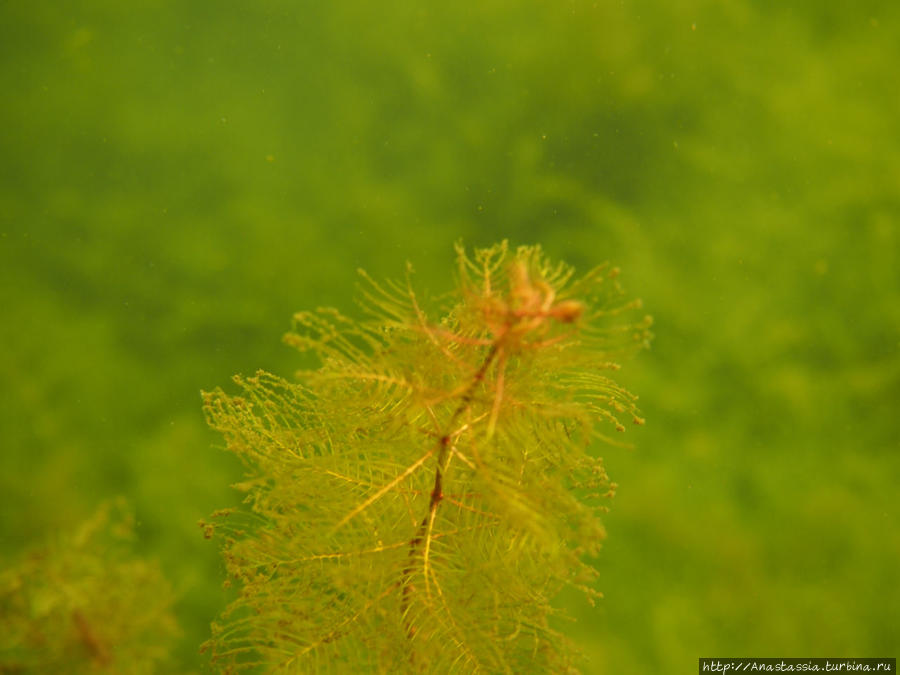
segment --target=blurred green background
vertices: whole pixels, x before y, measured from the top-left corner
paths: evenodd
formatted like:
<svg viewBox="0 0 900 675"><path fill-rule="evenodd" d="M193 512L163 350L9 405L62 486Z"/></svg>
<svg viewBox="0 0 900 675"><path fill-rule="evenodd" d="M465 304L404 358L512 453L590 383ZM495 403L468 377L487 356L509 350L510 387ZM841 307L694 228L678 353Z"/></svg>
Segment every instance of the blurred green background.
<svg viewBox="0 0 900 675"><path fill-rule="evenodd" d="M536 243L583 269L608 258L624 268L623 282L656 318L654 348L626 366L621 379L640 396L648 425L628 433L636 449L603 448L619 492L607 521L610 538L598 565L606 598L597 610L575 604L571 633L586 647L586 673L695 673L697 656L897 656L900 619L900 458L900 86L900 4L893 2L606 1L296 2L217 3L84 1L0 4L0 430L0 559L9 560L50 533L71 528L108 497L124 494L137 509L141 553L158 558L179 595L177 611L185 635L176 654L181 670L204 669L197 647L224 601L219 555L195 525L199 518L238 499L228 486L241 470L202 421L199 392L261 367L289 375L299 357L279 342L293 311L328 304L351 311L358 266L379 277L400 275L405 259L415 263L418 286L440 291L451 287L452 241Z"/></svg>

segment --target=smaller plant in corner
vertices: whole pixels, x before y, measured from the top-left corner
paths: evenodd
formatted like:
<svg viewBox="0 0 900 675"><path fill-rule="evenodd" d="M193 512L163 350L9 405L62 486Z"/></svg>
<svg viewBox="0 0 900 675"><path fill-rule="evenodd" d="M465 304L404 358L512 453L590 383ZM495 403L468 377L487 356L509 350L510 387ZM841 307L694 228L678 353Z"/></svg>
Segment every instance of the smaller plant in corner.
<svg viewBox="0 0 900 675"><path fill-rule="evenodd" d="M362 307L370 318L357 322L330 308L298 313L286 343L319 356L319 366L291 382L266 372L236 379L238 397L218 390L204 394L205 416L247 468L246 480L235 486L245 494L243 507L220 511L203 527L207 537L219 536L230 579L241 591L214 626L205 647L227 671L262 666L281 672L563 672L573 667L573 648L551 625L554 598L564 586L574 586L593 598L596 573L585 560L597 553L605 534L599 518L614 490L601 461L586 450L594 440L610 440L606 430L624 431L627 424L642 424L633 396L611 379L620 358L649 344L650 318L634 316L641 303L624 299L616 268L602 265L577 279L571 267L548 261L538 246L509 249L506 242L469 254L458 245L456 291L429 302L413 291L410 267L403 282L378 283L363 273Z"/></svg>
<svg viewBox="0 0 900 675"><path fill-rule="evenodd" d="M123 499L104 503L94 515L75 530L25 554L17 563L0 569L0 673L147 673L164 672L171 666L170 653L180 633L173 614L174 595L158 564L138 557L134 552L134 517Z"/></svg>

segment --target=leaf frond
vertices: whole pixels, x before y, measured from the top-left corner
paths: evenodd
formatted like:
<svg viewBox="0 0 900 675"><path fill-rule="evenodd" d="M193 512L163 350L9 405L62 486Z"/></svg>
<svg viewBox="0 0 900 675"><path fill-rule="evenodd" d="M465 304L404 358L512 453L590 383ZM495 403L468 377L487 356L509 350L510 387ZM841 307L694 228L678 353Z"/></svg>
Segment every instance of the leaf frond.
<svg viewBox="0 0 900 675"><path fill-rule="evenodd" d="M218 389L203 395L206 419L245 464L244 507L217 513L203 531L220 539L230 582L242 589L206 644L216 660L235 670L263 665L276 672L481 672L564 671L572 665L572 648L561 634L549 627L553 596L566 585L595 600L594 571L581 557L595 555L606 534L599 519L615 489L600 461L590 453L591 444L629 423L642 424L635 397L611 379L620 358L648 343L650 319L630 319L640 304L625 299L615 268L603 265L578 278L570 266L549 261L538 246L512 248L503 243L470 253L457 244L457 291L427 303L413 290L411 266L402 282L377 282L361 271L360 301L367 318L359 322L329 309L297 313L287 344L316 355L320 364L291 382L265 372L235 379L238 396Z"/></svg>

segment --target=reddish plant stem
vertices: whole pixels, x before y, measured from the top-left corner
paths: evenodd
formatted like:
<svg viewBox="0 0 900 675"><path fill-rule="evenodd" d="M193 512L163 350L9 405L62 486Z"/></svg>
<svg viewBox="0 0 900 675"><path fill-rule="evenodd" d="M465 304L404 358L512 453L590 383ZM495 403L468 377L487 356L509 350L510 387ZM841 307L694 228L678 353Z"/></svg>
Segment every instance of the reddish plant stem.
<svg viewBox="0 0 900 675"><path fill-rule="evenodd" d="M414 589L410 579L415 567L414 560L427 531L429 522L433 522L434 516L443 498L443 475L449 456L451 445L451 436L449 431L439 438L439 449L436 465L435 477L427 511L409 544L407 563L402 571L401 613L408 638L415 636L416 628L406 616L411 602L411 596ZM449 430L471 403L477 387L484 379L487 372L497 355L499 348L495 341L491 347L482 364L473 377L472 381L463 393L459 404L446 425Z"/></svg>

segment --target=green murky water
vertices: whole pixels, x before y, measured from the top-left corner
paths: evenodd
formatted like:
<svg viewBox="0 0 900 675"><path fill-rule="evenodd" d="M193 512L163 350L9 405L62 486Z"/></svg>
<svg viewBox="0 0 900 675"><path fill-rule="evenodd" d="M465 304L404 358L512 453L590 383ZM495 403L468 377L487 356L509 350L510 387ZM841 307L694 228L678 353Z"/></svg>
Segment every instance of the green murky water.
<svg viewBox="0 0 900 675"><path fill-rule="evenodd" d="M574 2L230 3L5 3L0 10L0 348L0 554L5 561L60 531L73 531L103 500L123 494L136 511L137 554L157 559L176 592L175 613L182 629L172 669L200 670L197 648L224 602L219 555L196 528L196 520L237 499L228 486L241 472L202 421L199 392L261 367L288 375L298 357L278 342L295 310L327 304L350 309L358 266L378 277L400 274L406 259L415 263L419 287L446 290L454 241L536 243L582 269L611 258L656 321L654 347L622 371L627 387L639 392L647 426L631 434L636 450L603 449L620 488L607 522L610 538L598 563L605 599L597 610L575 604L569 632L585 645L587 673L692 672L700 655L896 656L900 546L896 484L900 467L900 140L897 132L900 11L895 3L795 2L772 7L749 2Z"/></svg>

